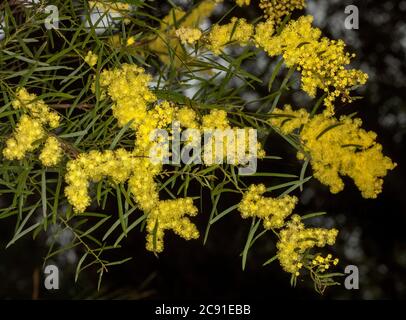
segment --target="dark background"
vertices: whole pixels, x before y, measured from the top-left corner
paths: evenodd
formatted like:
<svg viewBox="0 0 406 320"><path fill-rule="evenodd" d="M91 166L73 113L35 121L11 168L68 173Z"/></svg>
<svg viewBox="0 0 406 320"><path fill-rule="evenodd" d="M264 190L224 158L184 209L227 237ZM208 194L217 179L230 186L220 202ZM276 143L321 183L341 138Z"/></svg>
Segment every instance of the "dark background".
<svg viewBox="0 0 406 320"><path fill-rule="evenodd" d="M60 256L55 263L63 267L60 290L51 293L43 289L40 279L39 298L66 298L178 298L185 299L224 298L229 299L246 298L267 300L273 298L324 299L401 299L406 297L406 218L405 173L406 91L406 1L341 1L309 0L307 11L315 17L315 25L323 29L325 35L334 38L343 38L349 46L349 51L358 53L353 65L366 71L371 78L361 93L364 98L349 106L349 112L357 111L364 122L364 128L378 132L378 141L384 146L384 153L398 163L398 167L386 177L383 192L376 200L363 200L351 181L347 180L345 190L337 195L330 195L328 188L313 180L301 195L301 202L298 208L299 213L327 211L329 215L314 221L316 225L339 228L340 232L337 244L333 248L335 255L339 257L341 271L348 264L358 265L360 272L360 289L350 291L341 286L330 288L322 297L314 291L310 279L299 282L296 288L292 288L289 283L290 278L276 262L262 268L262 263L273 255L274 249L270 237L264 237L251 249L246 270L242 272L239 254L244 246L250 223L242 220L238 214L231 214L214 225L205 246L200 241L185 241L169 234L165 238L165 250L158 258L144 249L144 235L136 232L124 242L125 248L116 252L117 256L134 256L133 260L126 264L112 269L104 277L101 292L96 291L97 275L92 271L82 273L78 282L74 284L73 278L77 256L72 251ZM0 298L31 298L33 293L33 279L42 267L42 258L46 253L46 244L44 239L33 241L27 236L8 249L0 251ZM348 30L344 29L345 7L350 4L358 5L360 15L360 30ZM0 223L0 244L3 248L11 236L13 223L10 219ZM198 220L198 227L203 232L210 212L205 210ZM300 171L300 164L295 160L292 152L291 162L282 164L287 168ZM258 12L239 11L247 16L257 16ZM271 163L265 163L265 170L275 170ZM294 100L299 104L303 96L297 96ZM228 199L222 203L226 209Z"/></svg>

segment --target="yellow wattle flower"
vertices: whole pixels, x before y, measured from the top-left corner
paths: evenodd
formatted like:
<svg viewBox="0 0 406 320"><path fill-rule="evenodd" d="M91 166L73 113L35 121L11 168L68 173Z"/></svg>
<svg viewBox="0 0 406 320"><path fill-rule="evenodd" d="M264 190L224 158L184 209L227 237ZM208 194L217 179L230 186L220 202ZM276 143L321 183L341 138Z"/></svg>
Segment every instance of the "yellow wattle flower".
<svg viewBox="0 0 406 320"><path fill-rule="evenodd" d="M43 148L40 154L39 158L43 165L48 167L57 165L60 161L62 157L63 153L63 151L60 143L57 138L51 136L46 140Z"/></svg>
<svg viewBox="0 0 406 320"><path fill-rule="evenodd" d="M310 118L305 110L292 111L289 105L284 110L276 109L273 113L274 117L270 118L270 123L286 134L292 133L296 129L303 126L299 135L303 148L304 153L298 152L298 158L302 159L308 156L314 172L314 177L324 184L329 185L331 193L337 193L344 189L344 183L341 176L347 176L353 179L364 198L376 198L382 190L383 179L389 170L395 169L396 164L382 154L382 146L376 142L377 134L371 131L367 132L361 128L362 123L361 119L344 116L337 119L324 113Z"/></svg>
<svg viewBox="0 0 406 320"><path fill-rule="evenodd" d="M92 67L97 64L98 59L98 55L93 53L91 50L89 51L88 51L84 59L85 62L91 67Z"/></svg>
<svg viewBox="0 0 406 320"><path fill-rule="evenodd" d="M259 6L263 10L265 14L265 18L267 18L273 21L278 24L279 24L284 16L289 14L295 10L300 10L306 7L306 0L260 0Z"/></svg>
<svg viewBox="0 0 406 320"><path fill-rule="evenodd" d="M181 43L191 45L198 41L202 36L202 33L200 29L187 27L181 27L175 31L176 35L179 39L180 39Z"/></svg>
<svg viewBox="0 0 406 320"><path fill-rule="evenodd" d="M297 276L299 275L299 271L305 263L304 259L307 251L315 247L321 248L327 245L334 245L339 230L334 229L312 228L306 228L298 215L294 215L291 220L287 223L286 227L279 232L279 240L277 243L277 257L283 269L287 272Z"/></svg>
<svg viewBox="0 0 406 320"><path fill-rule="evenodd" d="M327 95L324 101L326 108L325 112L329 114L334 114L334 108L333 103L339 98L344 102L352 102L350 95L351 90L355 87L365 84L368 78L367 74L359 70L347 68L354 56L345 51L345 43L341 40L331 40L325 37L321 37L321 31L317 28L312 27L313 18L310 16L302 16L297 20L289 22L284 28L280 34L271 36L270 29L265 28L266 24L273 25L273 21L268 22L258 25L256 31L254 38L256 45L263 48L270 56L282 55L285 63L288 67L294 67L301 72L301 88L312 97L315 97L318 89L322 90Z"/></svg>
<svg viewBox="0 0 406 320"><path fill-rule="evenodd" d="M40 140L44 138L46 134L44 127L48 125L51 129L58 127L60 123L60 116L48 107L43 100L39 99L35 94L30 94L24 87L17 90L15 98L11 103L13 108L22 110L27 114L23 114L19 120L12 136L6 142L6 146L3 150L3 154L6 159L13 160L15 159L20 160L25 157L26 153L33 151L40 145Z"/></svg>
<svg viewBox="0 0 406 320"><path fill-rule="evenodd" d="M251 185L246 193L244 193L242 201L240 202L238 210L240 211L243 218L256 217L263 219L264 229L275 229L283 227L286 219L292 212L298 201L297 197L286 195L280 198L274 198L261 196L267 191L265 185L261 184L259 185Z"/></svg>
<svg viewBox="0 0 406 320"><path fill-rule="evenodd" d="M45 132L39 120L34 119L27 115L22 115L17 125L12 137L6 141L6 146L3 150L3 154L6 159L13 160L20 160L24 158L27 152L34 151L39 145L38 140L42 139L45 136Z"/></svg>
<svg viewBox="0 0 406 320"><path fill-rule="evenodd" d="M242 45L246 45L250 40L254 32L254 26L248 23L245 19L241 18L237 18L233 17L230 23L223 25L214 25L208 35L207 39L209 43L207 48L214 52L213 53L217 55L221 53L225 46L229 44L236 43Z"/></svg>

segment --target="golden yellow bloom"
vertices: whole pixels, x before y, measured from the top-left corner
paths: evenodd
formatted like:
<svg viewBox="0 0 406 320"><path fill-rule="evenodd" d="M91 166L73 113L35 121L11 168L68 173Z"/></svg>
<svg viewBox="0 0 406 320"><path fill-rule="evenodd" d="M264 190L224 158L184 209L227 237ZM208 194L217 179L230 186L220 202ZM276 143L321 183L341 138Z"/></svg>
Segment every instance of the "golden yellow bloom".
<svg viewBox="0 0 406 320"><path fill-rule="evenodd" d="M298 199L293 196L286 195L280 198L274 198L261 196L266 192L266 187L262 184L258 185L251 185L246 193L244 193L243 198L239 205L239 210L243 218L256 217L263 219L264 229L280 228L284 226L285 218L291 214L297 203Z"/></svg>
<svg viewBox="0 0 406 320"><path fill-rule="evenodd" d="M301 120L289 120L291 123L286 131L286 122L279 120L272 119L271 123L276 127L285 128L286 133L290 132L304 124L303 128L299 135L304 151L309 157L314 173L314 177L324 184L329 185L331 193L337 193L345 187L340 175L347 176L353 179L355 184L361 192L364 198L375 198L382 191L383 177L396 166L390 159L382 154L382 146L376 142L376 134L371 131L367 132L361 128L362 123L360 119L343 116L339 120L323 113L310 119L306 115L304 110L291 111L290 107L286 110L276 110L276 115L297 113ZM306 155L298 152L298 158L303 159ZM303 122L308 118L308 122Z"/></svg>
<svg viewBox="0 0 406 320"><path fill-rule="evenodd" d="M265 18L268 18L276 23L280 23L282 17L290 13L295 10L300 10L305 8L306 4L305 0L260 0L260 8L265 12Z"/></svg>
<svg viewBox="0 0 406 320"><path fill-rule="evenodd" d="M117 119L120 126L125 126L128 122L133 121L132 128L136 129L143 121L147 113L147 104L156 101L155 95L149 90L148 85L151 79L151 75L145 74L144 69L138 67L134 65L124 64L120 68L109 70L104 70L100 76L100 84L115 103L113 107L113 114Z"/></svg>
<svg viewBox="0 0 406 320"><path fill-rule="evenodd" d="M334 245L338 232L336 229L311 228L306 228L302 222L300 216L294 215L291 220L287 223L286 227L279 232L279 240L277 244L277 256L281 265L284 270L297 276L300 269L303 265L305 254L308 250L314 247L323 247L327 245Z"/></svg>
<svg viewBox="0 0 406 320"><path fill-rule="evenodd" d="M40 121L36 119L34 119L27 115L22 115L17 125L12 137L6 141L6 146L3 150L3 154L6 159L13 160L20 160L24 157L26 153L35 150L39 145L39 140L44 137L45 133Z"/></svg>
<svg viewBox="0 0 406 320"><path fill-rule="evenodd" d="M176 30L176 36L180 39L183 44L189 44L191 45L198 41L201 38L202 34L201 30L196 28L182 27L180 27L180 28Z"/></svg>
<svg viewBox="0 0 406 320"><path fill-rule="evenodd" d="M97 54L95 54L90 50L89 52L88 50L86 57L85 55L84 61L91 67L92 67L97 64L98 58Z"/></svg>
<svg viewBox="0 0 406 320"><path fill-rule="evenodd" d="M116 183L128 181L129 189L140 209L147 213L147 249L157 252L163 251L163 237L164 231L170 229L180 236L186 239L198 238L198 230L184 215L194 216L198 213L190 198L160 201L158 188L154 179L162 171L162 162L154 163L150 157L152 149L159 146L158 141L151 141L151 133L156 129L169 129L173 121L179 121L180 125L187 128L202 129L231 129L227 117L227 112L220 110L212 110L199 121L195 112L187 107L179 108L167 101L162 101L149 108L157 99L148 88L148 83L152 77L144 73L143 69L132 65L124 64L119 68L111 70L104 70L100 77L100 83L104 97L109 96L114 103L113 114L122 126L133 120L131 127L136 133L135 148L131 153L122 149L102 152L94 151L82 154L75 160L69 162L67 166L68 170L65 178L68 185L65 190L65 194L76 212L83 212L89 205L91 201L88 191L89 181L98 181L104 177L110 177ZM240 144L237 148L247 148L248 139L246 145Z"/></svg>
<svg viewBox="0 0 406 320"><path fill-rule="evenodd" d="M149 149L157 142L151 141L151 134L154 130L159 129L163 129L169 126L175 119L177 108L172 104L167 101L163 101L152 109L148 111L145 117L143 122L139 125L136 131L136 146L138 151L143 152L147 155L149 155Z"/></svg>
<svg viewBox="0 0 406 320"><path fill-rule="evenodd" d="M131 36L131 37L128 38L126 42L126 45L129 46L133 45L135 42L135 38Z"/></svg>
<svg viewBox="0 0 406 320"><path fill-rule="evenodd" d="M269 44L269 42L275 31L275 24L273 20L269 19L264 22L262 22L258 23L255 27L254 41L256 45L262 47L269 54L271 54L273 48Z"/></svg>
<svg viewBox="0 0 406 320"><path fill-rule="evenodd" d="M186 107L179 109L177 113L177 119L182 127L193 129L198 129L199 125L197 121L197 116L196 112L193 109Z"/></svg>
<svg viewBox="0 0 406 320"><path fill-rule="evenodd" d="M254 39L257 45L263 48L271 56L282 55L287 66L290 67L296 67L301 73L302 89L312 97L316 96L317 88L328 94L324 101L326 108L326 112L330 114L334 113L333 102L340 97L342 102L352 102L350 92L354 87L365 84L368 78L367 74L355 69L346 69L345 66L349 65L353 56L345 52L345 43L341 40L335 41L321 36L321 31L317 28L313 28L311 24L314 19L310 16L304 16L295 21L291 21L282 31L280 35L270 37L263 25L258 26Z"/></svg>
<svg viewBox="0 0 406 320"><path fill-rule="evenodd" d="M115 151L108 150L101 152L93 150L87 153L80 154L77 159L69 161L67 164L67 172L65 176L65 179L68 185L65 189L65 194L71 204L76 212L83 212L90 204L91 200L88 191L88 186L91 181L96 182L105 177L109 177L116 183L120 183L126 181L129 177L133 170L133 162L134 162L132 154L123 149L119 149Z"/></svg>
<svg viewBox="0 0 406 320"><path fill-rule="evenodd" d="M322 273L326 271L332 266L334 266L338 264L339 260L338 258L333 259L333 258L331 254L328 254L324 259L322 256L318 255L311 261L311 266L312 268L318 270L316 271Z"/></svg>
<svg viewBox="0 0 406 320"><path fill-rule="evenodd" d="M243 6L247 6L249 5L251 0L237 0L235 1L237 5L241 7Z"/></svg>
<svg viewBox="0 0 406 320"><path fill-rule="evenodd" d="M12 106L16 109L22 109L29 112L33 118L40 122L42 125L48 124L51 128L55 128L59 126L60 116L56 112L52 110L47 106L43 100L39 99L35 94L31 94L24 88L19 88L16 93L16 97L12 102Z"/></svg>
<svg viewBox="0 0 406 320"><path fill-rule="evenodd" d="M272 113L272 117L270 120L270 124L280 129L283 134L290 134L296 129L300 128L302 125L306 124L309 120L309 115L305 109L301 109L294 111L290 105L286 105L283 110L281 109L275 108Z"/></svg>
<svg viewBox="0 0 406 320"><path fill-rule="evenodd" d="M108 1L102 0L104 1L88 1L90 9L97 8L102 12L119 13L125 11L129 11L131 8L130 4L124 2L116 1Z"/></svg>
<svg viewBox="0 0 406 320"><path fill-rule="evenodd" d="M212 135L205 142L203 150L203 161L205 165L211 165L217 163L222 163L227 156L227 162L236 165L245 165L253 157L262 158L266 155L261 144L252 140L252 134L248 131L253 128L246 127L242 130L236 127L231 127L227 118L227 112L219 109L212 109L209 114L202 116L202 122L201 129L209 131L212 130ZM251 143L256 143L256 151L251 147ZM222 152L217 151L222 147Z"/></svg>
<svg viewBox="0 0 406 320"><path fill-rule="evenodd" d="M21 116L12 137L6 141L6 146L3 151L5 158L10 160L17 159L19 160L23 158L27 152L34 151L39 145L45 134L44 126L48 124L51 128L55 128L59 126L60 116L48 107L43 100L39 99L35 94L29 94L25 88L21 88L17 90L15 99L12 102L12 106L16 109L21 109L24 111L29 113L30 115L25 114Z"/></svg>
<svg viewBox="0 0 406 320"><path fill-rule="evenodd" d="M229 122L227 118L227 112L223 110L217 109L212 109L209 114L202 117L202 128L205 129L220 129L224 130L230 128Z"/></svg>
<svg viewBox="0 0 406 320"><path fill-rule="evenodd" d="M217 55L221 53L225 46L232 43L237 43L241 45L246 45L250 39L253 34L254 30L254 26L246 22L246 20L242 18L238 19L238 18L233 17L230 23L223 25L214 25L211 30L208 36L208 40L209 44L208 47L213 53Z"/></svg>
<svg viewBox="0 0 406 320"><path fill-rule="evenodd" d="M44 166L54 166L58 164L62 157L63 153L63 151L59 142L57 138L50 136L52 137L48 137L42 150L39 157L40 160Z"/></svg>
<svg viewBox="0 0 406 320"><path fill-rule="evenodd" d="M151 210L150 214L148 215L146 229L148 233L147 236L147 250L155 252L162 252L164 247L163 243L164 231L167 230L171 230L179 236L187 240L199 238L199 233L196 227L185 215L193 216L197 216L197 209L193 204L193 200L190 198L180 198L180 199L160 201L157 207Z"/></svg>

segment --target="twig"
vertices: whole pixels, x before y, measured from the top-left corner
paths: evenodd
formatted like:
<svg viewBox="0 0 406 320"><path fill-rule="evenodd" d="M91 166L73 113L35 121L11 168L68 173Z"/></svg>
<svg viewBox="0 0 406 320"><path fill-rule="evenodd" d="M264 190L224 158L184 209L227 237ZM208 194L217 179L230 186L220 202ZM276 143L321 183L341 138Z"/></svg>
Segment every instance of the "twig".
<svg viewBox="0 0 406 320"><path fill-rule="evenodd" d="M83 104L79 104L74 107L82 110L86 110L86 111L91 109L94 108L94 104L90 104L84 103ZM73 106L71 105L73 104L51 104L49 106L55 109L67 109Z"/></svg>

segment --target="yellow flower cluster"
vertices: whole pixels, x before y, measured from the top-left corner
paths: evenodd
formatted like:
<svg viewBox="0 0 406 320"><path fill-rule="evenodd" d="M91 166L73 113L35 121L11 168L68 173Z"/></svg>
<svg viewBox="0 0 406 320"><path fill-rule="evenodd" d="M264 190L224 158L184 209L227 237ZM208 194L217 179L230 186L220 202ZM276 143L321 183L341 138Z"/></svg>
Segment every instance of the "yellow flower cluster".
<svg viewBox="0 0 406 320"><path fill-rule="evenodd" d="M151 77L144 73L144 69L125 64L120 68L101 72L100 83L102 90L102 95L108 95L114 102L113 113L121 126L133 120L131 128L135 130L136 138L134 151L129 152L122 149L101 152L95 151L82 154L76 159L68 163L66 178L68 185L65 190L65 194L76 212L83 212L90 203L91 199L88 193L88 186L90 181L98 181L104 177L110 177L116 183L128 181L129 189L140 209L147 213L147 249L157 252L163 251L163 239L164 231L170 229L185 239L193 239L198 237L198 230L184 215L193 216L197 214L197 210L193 205L192 199L188 198L164 201L160 201L158 189L154 179L162 171L162 163L152 161L150 155L152 148L159 148L159 141L151 141L151 133L156 129L168 129L173 121L179 121L182 127L198 129L224 129L231 128L227 119L227 113L222 110L212 110L199 121L197 115L193 109L187 107L179 108L167 101L156 103L154 107L149 109L149 105L157 100L148 87Z"/></svg>
<svg viewBox="0 0 406 320"><path fill-rule="evenodd" d="M237 5L241 7L243 6L247 6L249 5L251 0L237 0L235 1Z"/></svg>
<svg viewBox="0 0 406 320"><path fill-rule="evenodd" d="M40 140L44 138L46 133L45 132L44 126L48 125L52 128L59 126L60 117L57 113L49 109L47 105L34 94L29 94L25 88L21 88L17 91L15 99L12 102L12 106L16 109L21 109L24 111L29 113L31 115L23 114L17 124L14 135L6 141L6 146L3 151L3 154L6 159L12 160L16 159L19 160L23 158L27 152L34 151L40 144Z"/></svg>
<svg viewBox="0 0 406 320"><path fill-rule="evenodd" d="M154 179L162 169L162 163L153 163L149 157L151 148L156 147L158 143L151 141L150 136L153 130L167 128L177 117L178 108L165 100L148 110L148 104L156 102L156 98L148 88L150 76L145 74L143 69L129 65L124 65L120 68L102 72L100 82L103 92L109 96L115 104L113 108L113 114L118 120L121 126L133 120L131 127L135 130L136 136L135 149L129 152L122 149L101 152L95 151L82 154L76 159L68 163L66 179L68 185L65 190L66 195L76 212L83 212L89 204L91 200L88 193L88 185L90 180L97 181L104 177L111 177L114 183L120 183L128 181L129 189L140 209L147 213L147 249L152 251L159 252L163 251L163 241L164 231L170 229L185 239L193 239L199 237L196 227L184 216L188 215L192 216L197 214L197 210L194 206L191 198L161 201L156 183ZM197 117L191 109L181 108L181 121L189 121Z"/></svg>
<svg viewBox="0 0 406 320"><path fill-rule="evenodd" d="M205 129L219 129L223 130L231 128L229 122L227 118L227 112L223 110L217 109L212 109L214 110L210 110L210 113L202 117L202 128Z"/></svg>
<svg viewBox="0 0 406 320"><path fill-rule="evenodd" d="M170 11L167 16L163 18L156 36L148 45L149 49L157 53L162 62L169 63L172 55L176 64L181 64L180 58L184 57L184 52L177 37L176 30L183 27L186 28L197 28L201 22L211 14L218 3L223 2L216 0L206 0L201 2L189 13L187 13L181 9L175 8Z"/></svg>
<svg viewBox="0 0 406 320"><path fill-rule="evenodd" d="M147 244L146 246L147 250L155 252L162 252L164 247L163 240L165 230L173 230L174 233L187 240L199 238L199 233L196 227L185 215L193 216L197 216L197 209L193 204L193 200L189 198L160 201L157 206L152 209L148 217L146 228L148 233L147 238Z"/></svg>
<svg viewBox="0 0 406 320"><path fill-rule="evenodd" d="M249 132L250 128L244 128L244 132L235 127L231 127L227 118L227 112L219 109L212 109L209 114L202 116L202 130L214 130L218 129L223 131L217 133L213 131L211 137L205 141L203 153L204 164L209 166L218 163L222 163L227 156L227 162L236 165L245 165L252 157L263 158L265 157L265 152L263 149L261 144L253 140ZM256 151L250 148L252 143L256 143ZM218 148L222 148L222 152L218 152Z"/></svg>
<svg viewBox="0 0 406 320"><path fill-rule="evenodd" d="M134 65L124 64L120 68L109 70L104 70L100 76L100 85L104 88L115 103L113 107L113 116L117 119L120 126L125 126L128 122L133 121L131 127L135 129L142 123L147 115L147 104L156 101L155 95L149 90L148 85L151 79L151 75L145 74L144 69L138 67Z"/></svg>
<svg viewBox="0 0 406 320"><path fill-rule="evenodd" d="M58 127L60 122L60 116L56 112L52 110L47 106L43 100L37 98L36 94L30 94L25 88L21 88L17 90L15 99L12 102L12 106L16 109L22 109L29 112L32 117L37 120L44 125L48 125L53 129Z"/></svg>
<svg viewBox="0 0 406 320"><path fill-rule="evenodd" d="M361 128L362 123L360 119L343 116L339 120L323 113L311 118L306 117L306 110L294 111L289 110L276 110L277 116L286 113L299 115L301 120L290 120L291 124L289 130L285 129L285 133L289 133L303 124L304 119L308 119L300 133L300 139L303 145L304 152L310 156L310 160L314 173L314 177L324 184L329 185L331 193L337 193L345 187L340 175L347 176L353 179L355 184L361 192L364 198L375 198L382 191L383 177L396 166L390 159L382 154L382 146L376 142L376 134L371 131L367 132ZM277 127L284 128L283 121L272 119L270 123ZM306 155L298 152L298 158L303 159Z"/></svg>
<svg viewBox="0 0 406 320"><path fill-rule="evenodd" d="M265 18L268 18L276 23L280 23L282 17L290 13L295 10L300 10L305 8L306 4L305 0L260 0L259 7L263 10L265 14Z"/></svg>
<svg viewBox="0 0 406 320"><path fill-rule="evenodd" d="M132 35L131 37L127 38L126 43L127 46L130 46L134 44L135 43L135 39Z"/></svg>
<svg viewBox="0 0 406 320"><path fill-rule="evenodd" d="M101 11L104 12L119 13L125 11L129 11L131 8L130 4L124 2L116 1L108 1L102 0L104 1L88 1L90 9L91 8L97 8Z"/></svg>
<svg viewBox="0 0 406 320"><path fill-rule="evenodd" d="M98 58L97 54L95 54L90 50L89 52L88 50L86 57L85 55L84 61L91 67L92 67L97 64Z"/></svg>
<svg viewBox="0 0 406 320"><path fill-rule="evenodd" d="M128 182L131 193L133 194L136 202L139 206L141 210L148 213L159 204L159 196L158 189L154 180L155 176L159 174L161 170L161 166L157 165L153 165L149 159L145 157L140 156L134 161L133 168L134 174L130 178Z"/></svg>
<svg viewBox="0 0 406 320"><path fill-rule="evenodd" d="M365 84L368 78L367 74L359 70L353 69L346 69L345 67L350 64L353 55L345 52L345 43L341 40L335 41L321 36L321 31L317 28L313 28L311 24L314 19L310 16L304 16L295 21L291 21L283 30L280 35L269 37L269 31L262 27L257 29L255 40L257 45L263 47L266 52L271 56L282 55L287 66L291 67L295 66L302 76L302 89L312 97L315 97L318 88L322 90L328 95L324 101L327 113L334 114L334 109L333 102L340 97L343 102L352 102L350 92L354 87Z"/></svg>
<svg viewBox="0 0 406 320"><path fill-rule="evenodd" d="M197 121L197 117L196 113L193 109L186 107L182 108L180 108L177 113L177 119L182 127L193 129L198 129L199 125Z"/></svg>
<svg viewBox="0 0 406 320"><path fill-rule="evenodd" d="M50 136L52 137L48 137L40 154L39 158L43 165L48 167L57 165L61 159L63 154L63 151L60 143L56 137Z"/></svg>
<svg viewBox="0 0 406 320"><path fill-rule="evenodd" d="M20 160L25 157L26 153L34 150L39 146L38 140L42 139L45 135L45 132L42 126L40 121L32 118L27 115L22 115L16 127L13 137L9 138L6 142L6 146L3 150L3 154L6 159L13 160Z"/></svg>
<svg viewBox="0 0 406 320"><path fill-rule="evenodd" d="M258 23L255 27L255 33L253 37L254 42L256 46L260 46L261 47L269 54L272 50L272 46L269 46L269 42L275 31L275 24L273 20L269 19L264 22L262 22Z"/></svg>
<svg viewBox="0 0 406 320"><path fill-rule="evenodd" d="M104 177L111 177L115 183L120 183L126 181L129 177L133 169L133 158L130 153L123 149L118 149L114 151L109 150L101 152L93 150L87 153L80 154L77 159L69 161L67 164L67 172L65 176L65 179L68 185L65 189L65 194L68 200L73 206L75 212L82 212L90 205L91 201L88 191L89 181L98 182Z"/></svg>
<svg viewBox="0 0 406 320"><path fill-rule="evenodd" d="M286 105L283 110L278 108L275 108L272 113L272 117L270 120L271 125L277 127L284 134L290 134L296 129L300 128L302 125L306 124L309 120L309 114L305 109L293 110L290 105Z"/></svg>
<svg viewBox="0 0 406 320"><path fill-rule="evenodd" d="M333 258L331 254L328 254L324 259L322 256L318 255L313 259L311 263L311 267L317 269L317 271L322 273L329 269L332 265L336 266L338 264L339 260L338 258Z"/></svg>
<svg viewBox="0 0 406 320"><path fill-rule="evenodd" d="M233 17L230 23L223 25L214 25L208 35L207 39L209 43L208 47L213 53L217 55L221 53L225 46L231 43L237 43L243 45L247 44L254 32L254 27L250 24L245 20L246 19Z"/></svg>
<svg viewBox="0 0 406 320"><path fill-rule="evenodd" d="M271 198L262 196L266 191L266 187L262 184L258 185L251 185L246 193L244 193L242 201L240 202L238 210L240 211L243 218L256 217L263 219L263 224L265 229L282 228L285 222L285 219L291 214L297 203L298 199L293 196L286 195L280 198Z"/></svg>
<svg viewBox="0 0 406 320"><path fill-rule="evenodd" d="M180 39L183 44L189 44L191 45L198 41L201 38L202 34L201 30L196 28L184 27L180 27L180 28L176 30L176 36Z"/></svg>
<svg viewBox="0 0 406 320"><path fill-rule="evenodd" d="M339 230L334 229L312 228L306 228L298 215L293 215L290 221L287 223L285 228L280 231L279 236L279 240L277 244L277 257L282 267L285 271L299 277L299 271L303 265L306 251L314 247L323 247L327 245L334 245Z"/></svg>

